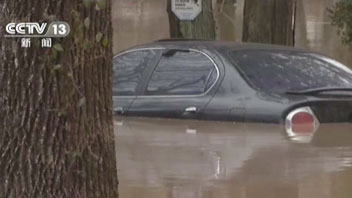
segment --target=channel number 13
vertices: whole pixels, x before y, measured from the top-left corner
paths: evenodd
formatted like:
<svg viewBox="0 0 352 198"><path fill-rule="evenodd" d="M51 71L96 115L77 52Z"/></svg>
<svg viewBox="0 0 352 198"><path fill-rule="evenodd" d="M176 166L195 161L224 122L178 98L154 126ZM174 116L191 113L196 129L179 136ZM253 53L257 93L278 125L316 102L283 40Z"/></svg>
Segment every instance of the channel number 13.
<svg viewBox="0 0 352 198"><path fill-rule="evenodd" d="M53 24L54 35L59 35L61 36L66 35L68 30L67 31L67 26L64 24Z"/></svg>

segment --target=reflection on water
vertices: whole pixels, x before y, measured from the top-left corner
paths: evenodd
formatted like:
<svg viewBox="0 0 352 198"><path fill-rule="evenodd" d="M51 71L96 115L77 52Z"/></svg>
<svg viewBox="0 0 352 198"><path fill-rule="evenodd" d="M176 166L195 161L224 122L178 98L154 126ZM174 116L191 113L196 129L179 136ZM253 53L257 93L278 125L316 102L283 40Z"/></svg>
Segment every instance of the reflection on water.
<svg viewBox="0 0 352 198"><path fill-rule="evenodd" d="M197 197L220 198L234 197L243 198L273 198L277 197L294 198L331 198L350 198L352 194L352 126L346 124L321 126L309 143L305 144L297 144L287 138L283 126L255 124L240 124L216 122L170 120L162 119L129 118L115 118L115 129L117 145L117 152L120 197L125 198L174 198L178 197L187 198Z"/></svg>

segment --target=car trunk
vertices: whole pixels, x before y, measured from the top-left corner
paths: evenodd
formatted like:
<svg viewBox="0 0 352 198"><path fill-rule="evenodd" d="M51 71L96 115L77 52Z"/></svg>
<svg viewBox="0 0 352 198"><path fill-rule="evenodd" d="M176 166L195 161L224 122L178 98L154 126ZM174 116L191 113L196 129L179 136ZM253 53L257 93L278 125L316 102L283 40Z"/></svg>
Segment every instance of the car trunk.
<svg viewBox="0 0 352 198"><path fill-rule="evenodd" d="M319 101L313 102L309 105L316 116L321 123L344 123L348 122L351 123L352 121L352 99L348 100L333 100Z"/></svg>

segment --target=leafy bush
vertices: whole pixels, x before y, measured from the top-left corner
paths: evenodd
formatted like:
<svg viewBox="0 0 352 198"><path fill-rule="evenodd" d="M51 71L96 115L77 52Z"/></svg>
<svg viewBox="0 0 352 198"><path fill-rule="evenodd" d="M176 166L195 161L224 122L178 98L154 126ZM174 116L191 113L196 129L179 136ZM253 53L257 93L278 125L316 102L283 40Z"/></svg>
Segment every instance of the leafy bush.
<svg viewBox="0 0 352 198"><path fill-rule="evenodd" d="M330 16L332 20L332 24L336 26L338 28L338 32L342 37L343 42L351 47L352 47L352 0L340 0L339 2L335 3L335 4L332 9L329 9Z"/></svg>

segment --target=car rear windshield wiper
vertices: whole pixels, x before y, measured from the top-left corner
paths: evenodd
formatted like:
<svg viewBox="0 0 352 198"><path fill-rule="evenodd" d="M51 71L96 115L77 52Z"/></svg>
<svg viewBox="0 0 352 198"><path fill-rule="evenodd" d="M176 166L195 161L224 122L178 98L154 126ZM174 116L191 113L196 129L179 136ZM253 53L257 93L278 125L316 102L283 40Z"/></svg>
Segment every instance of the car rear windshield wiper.
<svg viewBox="0 0 352 198"><path fill-rule="evenodd" d="M325 87L321 88L315 88L302 90L296 91L287 91L284 93L289 94L295 94L299 95L310 94L318 94L322 92L337 91L351 91L352 93L352 87Z"/></svg>

